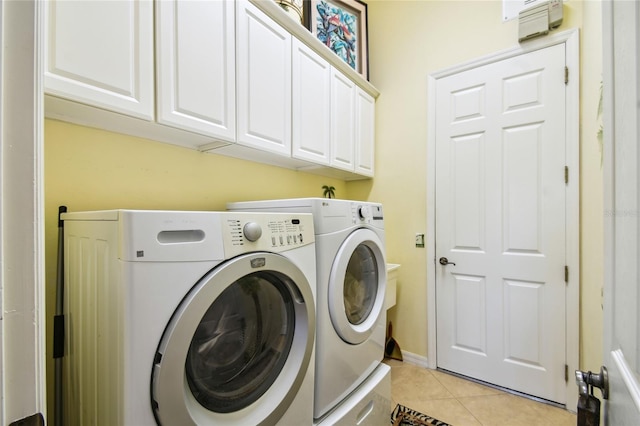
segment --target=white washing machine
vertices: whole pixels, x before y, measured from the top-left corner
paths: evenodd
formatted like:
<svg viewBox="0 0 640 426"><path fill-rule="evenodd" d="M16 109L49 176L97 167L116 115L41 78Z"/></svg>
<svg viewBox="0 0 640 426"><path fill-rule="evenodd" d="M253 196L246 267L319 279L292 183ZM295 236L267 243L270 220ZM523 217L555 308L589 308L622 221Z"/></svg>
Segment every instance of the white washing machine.
<svg viewBox="0 0 640 426"><path fill-rule="evenodd" d="M310 214L289 213L281 214L259 213L152 211L115 210L64 214L65 295L64 422L70 425L192 425L311 425L313 421L314 348L316 271L313 221Z"/></svg>
<svg viewBox="0 0 640 426"><path fill-rule="evenodd" d="M296 199L230 203L226 207L233 211L273 211L293 213L309 212L313 214L316 238L317 300L316 371L314 407L314 420L319 422L350 397L356 395L358 387L380 367L384 354L386 312L383 307L386 285L386 270L384 225L382 204L376 203L319 198ZM389 395L390 406L390 384L380 378L378 394ZM384 422L389 422L387 409Z"/></svg>

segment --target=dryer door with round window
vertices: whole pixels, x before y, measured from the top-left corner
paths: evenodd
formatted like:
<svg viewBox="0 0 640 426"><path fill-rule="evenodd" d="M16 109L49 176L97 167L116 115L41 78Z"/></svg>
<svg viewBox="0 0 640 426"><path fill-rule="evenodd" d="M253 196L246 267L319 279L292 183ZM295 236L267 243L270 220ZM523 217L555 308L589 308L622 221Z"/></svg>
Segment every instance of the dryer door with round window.
<svg viewBox="0 0 640 426"><path fill-rule="evenodd" d="M284 414L298 392L310 363L315 333L315 314L312 288L302 272L291 262L282 256L271 253L255 253L235 258L213 269L194 286L175 312L166 328L156 354L151 381L151 385L154 413L159 423L169 425L208 424L225 425L274 423Z"/></svg>
<svg viewBox="0 0 640 426"><path fill-rule="evenodd" d="M339 336L347 343L358 344L366 340L372 333L383 310L386 282L386 263L384 257L383 243L374 231L361 227L349 235L339 249L332 267L328 289L328 301L331 320L334 327Z"/></svg>

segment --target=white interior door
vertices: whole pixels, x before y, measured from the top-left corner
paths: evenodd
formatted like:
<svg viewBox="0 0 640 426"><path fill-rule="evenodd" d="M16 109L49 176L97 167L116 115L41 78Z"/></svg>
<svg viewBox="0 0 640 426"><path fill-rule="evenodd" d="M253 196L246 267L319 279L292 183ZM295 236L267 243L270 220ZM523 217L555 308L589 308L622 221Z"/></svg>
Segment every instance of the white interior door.
<svg viewBox="0 0 640 426"><path fill-rule="evenodd" d="M565 44L557 45L488 64L439 79L436 86L435 138L436 162L436 233L435 237L437 329L437 367L560 403L566 402L565 349L566 186L565 181Z"/></svg>
<svg viewBox="0 0 640 426"><path fill-rule="evenodd" d="M605 256L604 311L604 361L609 373L610 385L609 399L605 404L605 424L616 425L640 425L640 367L639 324L640 272L637 267L640 254L640 196L639 153L640 81L638 59L640 48L640 3L621 1L603 2L604 58L604 95L603 123L605 142L604 164L605 174Z"/></svg>

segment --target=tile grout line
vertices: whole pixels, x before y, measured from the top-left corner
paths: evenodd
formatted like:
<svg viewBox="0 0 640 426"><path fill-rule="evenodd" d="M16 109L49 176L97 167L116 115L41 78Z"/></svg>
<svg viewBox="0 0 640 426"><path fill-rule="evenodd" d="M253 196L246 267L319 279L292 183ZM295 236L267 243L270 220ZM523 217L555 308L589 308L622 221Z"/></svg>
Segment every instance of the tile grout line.
<svg viewBox="0 0 640 426"><path fill-rule="evenodd" d="M484 395L460 397L456 397L456 399L462 407L463 407L477 420L479 424L484 426L485 425L471 410L460 398L488 398L499 397L503 395L501 394L493 394L491 395Z"/></svg>
<svg viewBox="0 0 640 426"><path fill-rule="evenodd" d="M490 407L491 414L494 409L506 404L508 406L512 405L510 397L531 405L534 411L541 411L540 407L553 409L548 413L544 410L536 414L532 412L527 415L534 414L537 419L546 419L560 424L575 425L576 417L559 416L568 410L559 407L547 406L537 401L507 392L495 389L496 393L486 393L481 389L474 389L473 386L486 387L479 383L439 371L401 363L392 363L392 371L403 375L407 374L412 375L414 368L423 371L428 381L442 390L442 392L436 392L433 397L429 397L424 400L450 406L452 416L448 419L453 420L459 417L475 424L482 426L491 424L492 413L487 419L486 407ZM412 407L405 403L393 400L394 404L398 403ZM503 397L507 397L507 401L499 402ZM472 387L467 386L467 383L472 384ZM486 420L481 422L480 418Z"/></svg>
<svg viewBox="0 0 640 426"><path fill-rule="evenodd" d="M459 399L459 397L452 392L452 390L447 387L443 382L439 380L437 376L432 373L430 369L429 372L434 379L449 392L460 406L469 413L469 415L475 419L480 425L484 426L482 422L478 419L474 413L470 411L468 407L463 404Z"/></svg>

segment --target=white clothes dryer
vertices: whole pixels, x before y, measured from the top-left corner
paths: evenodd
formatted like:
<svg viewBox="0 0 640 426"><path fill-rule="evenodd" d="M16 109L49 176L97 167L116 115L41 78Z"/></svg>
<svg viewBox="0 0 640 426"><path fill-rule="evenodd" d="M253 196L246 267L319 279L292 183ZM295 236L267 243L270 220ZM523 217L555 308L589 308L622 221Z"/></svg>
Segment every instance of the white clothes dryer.
<svg viewBox="0 0 640 426"><path fill-rule="evenodd" d="M68 425L100 424L111 425L311 425L313 399L316 271L313 221L310 214L289 214L115 210L64 214L65 299L64 418Z"/></svg>
<svg viewBox="0 0 640 426"><path fill-rule="evenodd" d="M314 421L320 421L359 387L374 371L380 364L384 356L384 348L386 313L384 306L386 283L386 265L384 223L382 205L378 203L319 198L297 199L228 203L227 210L252 212L265 211L294 213L309 212L313 214L316 238L317 300L316 371L314 407Z"/></svg>

